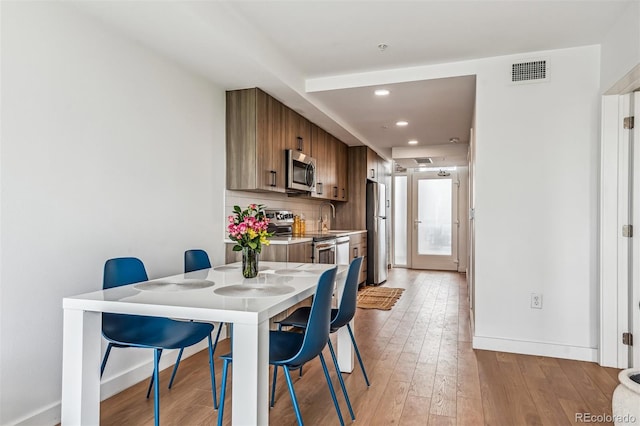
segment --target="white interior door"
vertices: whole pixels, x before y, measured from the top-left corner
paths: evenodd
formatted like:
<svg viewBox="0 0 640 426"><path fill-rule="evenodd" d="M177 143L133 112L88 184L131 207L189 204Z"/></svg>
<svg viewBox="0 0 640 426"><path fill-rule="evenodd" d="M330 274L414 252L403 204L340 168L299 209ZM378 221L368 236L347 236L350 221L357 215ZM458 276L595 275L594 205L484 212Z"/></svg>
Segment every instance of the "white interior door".
<svg viewBox="0 0 640 426"><path fill-rule="evenodd" d="M412 193L412 208L411 221L413 233L412 237L411 264L413 269L457 270L458 264L458 228L459 224L457 203L459 183L457 173L453 171L444 173L432 172L421 172L413 174Z"/></svg>

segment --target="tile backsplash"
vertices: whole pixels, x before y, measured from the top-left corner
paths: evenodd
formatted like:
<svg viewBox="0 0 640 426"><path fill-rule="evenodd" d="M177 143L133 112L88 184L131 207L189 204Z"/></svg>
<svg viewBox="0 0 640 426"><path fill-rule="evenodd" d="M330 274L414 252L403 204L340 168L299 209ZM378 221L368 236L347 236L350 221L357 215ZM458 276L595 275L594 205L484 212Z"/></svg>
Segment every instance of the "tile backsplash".
<svg viewBox="0 0 640 426"><path fill-rule="evenodd" d="M314 232L319 230L319 210L321 205L326 200L316 200L307 198L289 197L285 194L257 193L251 192L226 190L225 203L225 217L231 215L235 204L243 208L252 203L265 205L269 209L278 209L289 210L305 219L306 232ZM327 206L323 208L323 216L329 220L331 230L333 226L334 219L331 216L331 209Z"/></svg>

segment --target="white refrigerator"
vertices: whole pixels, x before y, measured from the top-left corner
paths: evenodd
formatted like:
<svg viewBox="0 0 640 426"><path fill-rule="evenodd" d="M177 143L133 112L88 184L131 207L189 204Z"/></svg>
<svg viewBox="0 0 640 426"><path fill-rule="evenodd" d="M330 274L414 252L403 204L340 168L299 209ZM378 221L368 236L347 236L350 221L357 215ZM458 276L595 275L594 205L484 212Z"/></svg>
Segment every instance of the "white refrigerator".
<svg viewBox="0 0 640 426"><path fill-rule="evenodd" d="M367 220L366 222L368 239L367 244L368 267L367 265L367 284L374 285L382 284L387 278L387 255L386 232L386 189L384 184L368 181L367 184L367 200L366 212Z"/></svg>

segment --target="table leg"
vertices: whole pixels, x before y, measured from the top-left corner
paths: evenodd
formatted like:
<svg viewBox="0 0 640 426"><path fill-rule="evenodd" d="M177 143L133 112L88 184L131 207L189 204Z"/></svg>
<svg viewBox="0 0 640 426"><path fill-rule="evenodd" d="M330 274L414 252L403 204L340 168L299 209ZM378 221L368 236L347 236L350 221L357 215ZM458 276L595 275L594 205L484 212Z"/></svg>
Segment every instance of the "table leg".
<svg viewBox="0 0 640 426"><path fill-rule="evenodd" d="M346 324L336 332L337 336L337 355L339 367L341 372L350 373L353 371L354 365L354 352L351 340ZM354 319L350 323L353 331L354 329Z"/></svg>
<svg viewBox="0 0 640 426"><path fill-rule="evenodd" d="M232 370L233 374L232 399L232 425L267 425L269 421L268 401L269 381L269 320L256 325L238 324L233 324L233 355Z"/></svg>
<svg viewBox="0 0 640 426"><path fill-rule="evenodd" d="M64 309L63 341L62 394L62 425L97 425L100 421L100 383L101 319L100 313L69 309Z"/></svg>

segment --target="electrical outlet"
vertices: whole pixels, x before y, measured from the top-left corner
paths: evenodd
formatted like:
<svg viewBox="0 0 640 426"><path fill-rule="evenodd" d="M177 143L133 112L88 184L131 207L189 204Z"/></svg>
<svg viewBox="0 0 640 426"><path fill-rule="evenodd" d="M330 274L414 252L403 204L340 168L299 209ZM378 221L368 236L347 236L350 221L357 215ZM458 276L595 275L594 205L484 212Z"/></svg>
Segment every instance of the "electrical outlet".
<svg viewBox="0 0 640 426"><path fill-rule="evenodd" d="M532 293L531 296L531 308L536 309L542 309L542 295L538 293Z"/></svg>

